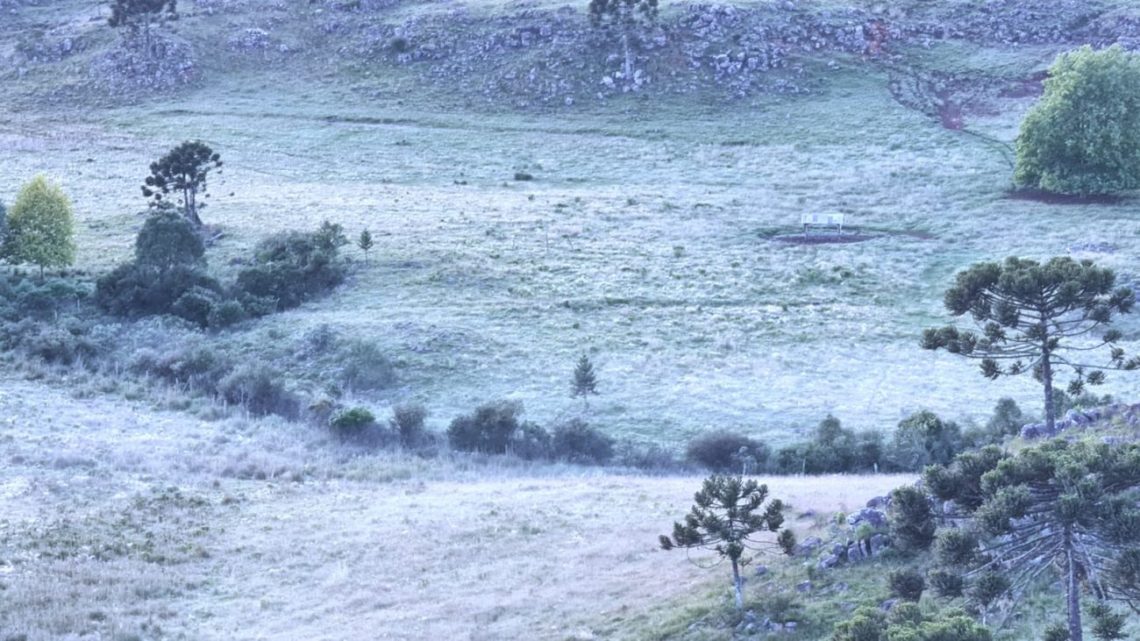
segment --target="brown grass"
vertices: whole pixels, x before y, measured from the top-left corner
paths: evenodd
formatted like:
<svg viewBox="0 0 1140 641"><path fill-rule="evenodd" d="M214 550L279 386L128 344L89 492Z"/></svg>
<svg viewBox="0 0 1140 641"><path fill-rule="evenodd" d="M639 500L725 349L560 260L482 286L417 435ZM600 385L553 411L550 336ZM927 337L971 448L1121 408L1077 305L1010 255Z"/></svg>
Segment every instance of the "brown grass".
<svg viewBox="0 0 1140 641"><path fill-rule="evenodd" d="M464 459L425 462L395 453L358 453L321 441L320 431L271 421L202 422L106 399L73 400L60 391L9 379L0 394L0 460L12 462L0 471L5 513L0 519L0 581L6 586L0 604L0 628L28 635L30 641L100 634L105 638L298 639L635 639L678 616L675 609L709 593L728 598L726 569L700 569L681 552L660 552L655 539L687 511L699 477L654 478L578 468L521 466ZM800 510L847 511L907 480L882 477L770 478L771 491ZM234 478L244 461L268 478Z"/></svg>

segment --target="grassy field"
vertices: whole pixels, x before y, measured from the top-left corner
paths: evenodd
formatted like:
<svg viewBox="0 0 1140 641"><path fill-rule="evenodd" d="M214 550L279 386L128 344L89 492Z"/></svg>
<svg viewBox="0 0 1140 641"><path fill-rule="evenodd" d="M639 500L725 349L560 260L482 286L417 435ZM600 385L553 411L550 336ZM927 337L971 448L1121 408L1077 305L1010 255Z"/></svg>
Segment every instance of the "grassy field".
<svg viewBox="0 0 1140 641"><path fill-rule="evenodd" d="M0 194L9 201L22 180L40 171L58 177L75 199L80 226L80 265L101 271L128 256L144 203L137 190L148 162L181 139L202 138L221 151L227 165L204 217L226 231L209 258L218 271L274 229L311 228L324 219L340 222L353 237L367 226L377 237L376 247L348 285L326 299L228 336L240 348L297 336L322 324L377 343L398 363L401 386L373 403L420 399L437 425L489 398L521 399L533 419L546 423L578 411L568 395L569 374L578 355L587 352L599 367L601 397L592 405L591 419L613 433L675 443L702 429L726 426L784 442L830 412L856 428L889 427L922 407L953 418L980 418L1004 394L1037 408L1037 386L1029 380L988 383L967 362L918 350L921 328L947 320L939 301L954 272L975 261L1015 254L1038 258L1064 254L1079 243L1110 242L1117 252L1088 256L1129 275L1140 232L1132 200L1116 205L1049 205L1006 198L1010 170L992 145L945 129L891 101L882 76L844 74L833 78L825 93L728 110L665 104L579 111L556 116L426 111L350 100L345 91L310 91L284 80L252 89L247 78L223 79L175 100L63 116L15 113L0 125L6 150ZM876 237L864 243L803 246L769 240L768 235L794 230L801 212L841 211ZM1009 101L1006 112L971 123L996 138L1011 139L1024 102ZM1129 396L1137 381L1117 376L1105 389ZM534 181L514 181L516 170L533 174ZM1125 322L1130 347L1135 323Z"/></svg>
<svg viewBox="0 0 1140 641"><path fill-rule="evenodd" d="M700 477L643 477L565 467L527 467L508 461L465 458L437 461L343 448L300 426L270 421L202 422L110 399L78 399L28 382L5 378L0 396L0 494L5 506L0 525L0 630L34 641L69 638L148 639L489 639L644 639L690 617L693 607L718 607L729 599L727 569L706 570L657 548L655 539L687 511ZM847 511L907 480L904 476L773 479L770 486L799 513Z"/></svg>

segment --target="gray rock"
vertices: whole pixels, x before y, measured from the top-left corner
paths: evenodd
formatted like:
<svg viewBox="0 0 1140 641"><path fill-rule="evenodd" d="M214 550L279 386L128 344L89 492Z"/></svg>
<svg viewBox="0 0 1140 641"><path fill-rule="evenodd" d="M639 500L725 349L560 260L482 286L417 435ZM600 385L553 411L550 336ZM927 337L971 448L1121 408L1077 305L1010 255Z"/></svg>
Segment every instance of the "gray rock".
<svg viewBox="0 0 1140 641"><path fill-rule="evenodd" d="M813 585L811 581L804 581L796 585L797 592L804 593L810 592L813 588Z"/></svg>
<svg viewBox="0 0 1140 641"><path fill-rule="evenodd" d="M886 524L886 516L882 511L871 508L864 508L849 516L847 520L849 526L855 527L865 522L875 528L884 527Z"/></svg>
<svg viewBox="0 0 1140 641"><path fill-rule="evenodd" d="M880 533L876 533L870 537L869 543L870 547L870 552L872 557L877 556L890 545L890 540L888 536Z"/></svg>
<svg viewBox="0 0 1140 641"><path fill-rule="evenodd" d="M818 567L821 569L830 569L838 565L840 561L840 557L835 554L831 554L824 558L819 561Z"/></svg>
<svg viewBox="0 0 1140 641"><path fill-rule="evenodd" d="M758 577L762 577L768 574L769 570L768 566L761 565L757 565L754 570L754 574Z"/></svg>
<svg viewBox="0 0 1140 641"><path fill-rule="evenodd" d="M859 543L853 543L846 548L846 558L849 563L857 563L863 560L865 556L865 553L861 544Z"/></svg>
<svg viewBox="0 0 1140 641"><path fill-rule="evenodd" d="M889 506L889 500L887 496L877 496L867 501L866 506L868 508L879 510L884 509Z"/></svg>
<svg viewBox="0 0 1140 641"><path fill-rule="evenodd" d="M898 602L898 599L892 598L893 599L888 599L880 603L880 609L885 612L889 612Z"/></svg>
<svg viewBox="0 0 1140 641"><path fill-rule="evenodd" d="M822 540L817 537L809 537L796 546L795 550L795 554L799 556L809 556L822 545Z"/></svg>

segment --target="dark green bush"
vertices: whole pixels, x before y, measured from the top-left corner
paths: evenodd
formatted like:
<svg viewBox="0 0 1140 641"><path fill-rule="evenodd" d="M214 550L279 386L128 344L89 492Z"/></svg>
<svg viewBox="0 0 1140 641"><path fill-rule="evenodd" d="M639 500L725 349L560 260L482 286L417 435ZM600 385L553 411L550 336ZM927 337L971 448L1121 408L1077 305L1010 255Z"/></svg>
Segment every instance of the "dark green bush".
<svg viewBox="0 0 1140 641"><path fill-rule="evenodd" d="M744 471L756 471L765 464L769 456L769 448L764 443L739 434L727 431L716 431L699 436L690 442L686 449L686 458L690 461L714 472L734 473Z"/></svg>
<svg viewBox="0 0 1140 641"><path fill-rule="evenodd" d="M45 325L39 328L39 332L26 337L23 343L23 347L29 355L39 358L48 363L71 365L81 359L91 358L97 355L97 349L86 337L74 334L61 327Z"/></svg>
<svg viewBox="0 0 1140 641"><path fill-rule="evenodd" d="M427 414L426 410L422 405L413 403L396 406L393 410L393 415L389 422L390 427L397 435L401 444L405 447L417 447L425 441L427 436L424 425Z"/></svg>
<svg viewBox="0 0 1140 641"><path fill-rule="evenodd" d="M551 451L551 436L547 431L537 424L530 422L525 422L520 425L517 433L511 440L508 450L516 456L525 460L536 460L549 458Z"/></svg>
<svg viewBox="0 0 1140 641"><path fill-rule="evenodd" d="M888 510L888 522L892 540L900 551L913 553L921 552L929 549L934 541L936 525L928 497L914 486L903 486L892 491L890 504Z"/></svg>
<svg viewBox="0 0 1140 641"><path fill-rule="evenodd" d="M299 416L301 404L298 398L286 389L275 372L261 364L246 364L232 371L218 383L218 393L226 402L243 406L251 414L260 416L274 414L293 420Z"/></svg>
<svg viewBox="0 0 1140 641"><path fill-rule="evenodd" d="M170 313L186 320L200 327L205 327L209 324L209 320L214 308L218 304L219 298L216 292L196 285L183 293L171 306Z"/></svg>
<svg viewBox="0 0 1140 641"><path fill-rule="evenodd" d="M245 295L274 301L276 308L282 310L292 308L314 297L328 292L343 281L346 272L338 257L338 249L344 233L338 234L336 230L323 227L316 232L308 233L293 231L276 234L264 240L255 247L253 265L238 273L236 289Z"/></svg>
<svg viewBox="0 0 1140 641"><path fill-rule="evenodd" d="M497 454L505 453L519 430L519 422L518 418L522 411L521 405L517 402L505 401L496 401L479 406L473 414L456 417L449 426L447 434L451 447L457 450Z"/></svg>
<svg viewBox="0 0 1140 641"><path fill-rule="evenodd" d="M574 419L555 427L552 437L552 448L551 452L553 457L574 463L591 464L606 464L613 458L614 450L614 440L610 437L589 426L586 422L580 419Z"/></svg>
<svg viewBox="0 0 1140 641"><path fill-rule="evenodd" d="M165 271L176 266L204 267L203 261L205 246L200 236L191 223L183 216L173 211L161 211L150 216L146 221L136 238L135 249L135 263L140 266L153 268L159 271Z"/></svg>
<svg viewBox="0 0 1140 641"><path fill-rule="evenodd" d="M961 575L953 572L942 570L937 570L930 573L928 578L931 587L938 596L945 598L956 598L963 595L964 587L964 581Z"/></svg>
<svg viewBox="0 0 1140 641"><path fill-rule="evenodd" d="M891 595L906 601L918 602L925 588L925 581L921 573L913 569L906 568L890 572L888 576L888 585Z"/></svg>
<svg viewBox="0 0 1140 641"><path fill-rule="evenodd" d="M375 417L371 411L364 407L356 407L335 413L329 421L329 425L333 432L343 438L357 438L361 436L370 428L375 426Z"/></svg>
<svg viewBox="0 0 1140 641"><path fill-rule="evenodd" d="M185 265L178 265L162 271L128 262L118 267L98 279L96 284L95 303L110 314L127 317L136 317L171 313L174 305L184 294L197 288L219 295L222 290L217 281L198 269Z"/></svg>
<svg viewBox="0 0 1140 641"><path fill-rule="evenodd" d="M226 300L218 303L211 307L207 319L208 326L213 329L223 329L231 326L246 320L249 316L244 306L239 302L235 300Z"/></svg>

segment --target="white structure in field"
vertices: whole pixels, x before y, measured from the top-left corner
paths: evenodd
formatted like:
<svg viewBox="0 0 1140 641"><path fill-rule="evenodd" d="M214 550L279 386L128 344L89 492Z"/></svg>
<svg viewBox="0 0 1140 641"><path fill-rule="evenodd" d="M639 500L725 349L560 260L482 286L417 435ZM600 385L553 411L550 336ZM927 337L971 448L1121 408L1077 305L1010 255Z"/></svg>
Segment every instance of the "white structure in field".
<svg viewBox="0 0 1140 641"><path fill-rule="evenodd" d="M846 221L846 214L801 214L801 224L806 235L809 227L833 227L838 229L838 233L842 234L843 228Z"/></svg>

